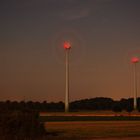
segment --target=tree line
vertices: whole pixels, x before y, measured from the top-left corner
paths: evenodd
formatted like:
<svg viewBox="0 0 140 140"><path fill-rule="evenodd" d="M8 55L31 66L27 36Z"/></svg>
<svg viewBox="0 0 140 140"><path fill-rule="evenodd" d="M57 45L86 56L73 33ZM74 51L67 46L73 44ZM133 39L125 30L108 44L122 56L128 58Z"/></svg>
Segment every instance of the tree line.
<svg viewBox="0 0 140 140"><path fill-rule="evenodd" d="M116 101L110 98L101 97L97 97L95 98L85 99L73 101L69 103L70 107L70 111L81 111L85 110L89 111L102 110L110 110L118 112L124 110L128 111L129 112L133 111L133 98L123 99ZM0 101L0 110L22 110L27 109L34 110L39 112L64 111L64 103L60 101L61 102L48 102L46 101L40 102L26 101L28 102L23 101L17 102L19 101L12 101L9 100L5 101ZM139 112L140 110L140 98L137 98L137 108Z"/></svg>

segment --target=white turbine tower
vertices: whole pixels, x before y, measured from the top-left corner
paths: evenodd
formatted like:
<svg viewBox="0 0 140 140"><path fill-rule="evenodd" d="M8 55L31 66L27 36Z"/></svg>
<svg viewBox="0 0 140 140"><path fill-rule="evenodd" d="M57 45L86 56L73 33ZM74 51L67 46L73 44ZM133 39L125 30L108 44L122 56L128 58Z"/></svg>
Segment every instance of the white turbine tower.
<svg viewBox="0 0 140 140"><path fill-rule="evenodd" d="M65 112L69 112L69 52L71 48L71 46L69 42L64 42L63 46L65 50L65 55L66 53L65 59L66 63L65 61L66 67L66 84L65 87L66 85L65 90Z"/></svg>
<svg viewBox="0 0 140 140"><path fill-rule="evenodd" d="M133 65L133 79L134 81L133 82L134 86L133 84L134 94L134 110L138 109L137 108L137 90L138 92L137 85L137 72L136 65L139 61L139 58L135 56L133 57L132 57L131 61Z"/></svg>

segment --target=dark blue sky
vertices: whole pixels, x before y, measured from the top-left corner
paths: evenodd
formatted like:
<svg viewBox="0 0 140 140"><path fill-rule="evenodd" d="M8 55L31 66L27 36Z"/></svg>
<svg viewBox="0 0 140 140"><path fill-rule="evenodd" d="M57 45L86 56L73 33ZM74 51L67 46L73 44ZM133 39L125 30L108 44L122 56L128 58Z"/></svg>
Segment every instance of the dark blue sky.
<svg viewBox="0 0 140 140"><path fill-rule="evenodd" d="M132 66L130 63L130 58L132 55L136 55L140 56L140 0L26 0L22 1L16 0L1 0L0 5L0 63L1 67L0 72L0 100L5 100L9 99L14 100L33 100L64 101L65 84L65 63L64 52L62 44L65 39L71 42L72 46L70 58L70 99L72 100L84 98L89 98L98 96L109 97L116 99L127 98L133 96L132 77ZM138 74L138 86L139 84L140 74ZM139 72L140 67L138 63L137 69Z"/></svg>

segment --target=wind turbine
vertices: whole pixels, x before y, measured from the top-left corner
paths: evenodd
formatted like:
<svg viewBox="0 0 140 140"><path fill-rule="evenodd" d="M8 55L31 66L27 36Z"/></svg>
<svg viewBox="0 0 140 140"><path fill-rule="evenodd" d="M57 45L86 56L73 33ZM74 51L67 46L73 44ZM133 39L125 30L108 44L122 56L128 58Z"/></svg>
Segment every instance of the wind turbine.
<svg viewBox="0 0 140 140"><path fill-rule="evenodd" d="M136 111L137 107L137 90L138 92L137 85L137 68L136 70L137 66L138 61L139 63L139 58L135 56L131 58L131 61L133 65L133 79L134 81L133 82L134 86L133 84L134 88L133 86L134 92L134 108Z"/></svg>
<svg viewBox="0 0 140 140"><path fill-rule="evenodd" d="M66 81L65 90L65 112L69 112L69 54L71 47L70 43L66 41L65 41L63 45L63 46L65 50L65 63L66 67L65 68L66 72L65 75L66 73L65 79L66 77L65 81L66 79L65 83Z"/></svg>

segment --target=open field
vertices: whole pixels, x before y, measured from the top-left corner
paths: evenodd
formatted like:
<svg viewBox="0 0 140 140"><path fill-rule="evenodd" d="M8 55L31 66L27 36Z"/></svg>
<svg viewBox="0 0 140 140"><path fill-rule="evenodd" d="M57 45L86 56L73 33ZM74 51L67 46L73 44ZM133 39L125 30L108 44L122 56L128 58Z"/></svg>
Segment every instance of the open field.
<svg viewBox="0 0 140 140"><path fill-rule="evenodd" d="M140 139L140 121L85 121L87 122L79 121L69 121L65 122L46 122L45 125L46 129L48 133L48 139L55 140L65 140L72 139L76 140L83 139L111 139L109 140L117 139L119 136L119 140L121 137L122 139L127 138L127 140L131 139L132 138L135 140Z"/></svg>
<svg viewBox="0 0 140 140"><path fill-rule="evenodd" d="M81 111L77 112L67 112L69 113L61 112L40 112L40 116L140 116L140 112L136 111L134 111L130 113L129 113L125 111L120 112L116 113L112 111Z"/></svg>
<svg viewBox="0 0 140 140"><path fill-rule="evenodd" d="M140 117L138 116L89 116L85 115L87 116L44 116L40 117L40 121L43 122L58 122L73 121L140 121Z"/></svg>
<svg viewBox="0 0 140 140"><path fill-rule="evenodd" d="M81 139L86 140L97 140L95 139L102 140L121 140L119 139L126 140L139 140L140 138L140 116L139 112L132 112L131 115L125 112L123 112L115 114L114 112L108 111L98 111L96 112L72 112L68 113L58 112L47 113L41 114L41 118L40 116L41 121L45 122L45 127L47 131L48 134L47 139L56 140L71 140L69 139L77 140Z"/></svg>
<svg viewBox="0 0 140 140"><path fill-rule="evenodd" d="M140 121L140 113L138 112L133 112L130 114L126 112L116 113L115 113L111 111L96 111L92 112L72 112L68 113L60 112L44 113L40 113L40 120L44 122L48 122L61 121L118 121L116 120L121 121Z"/></svg>

